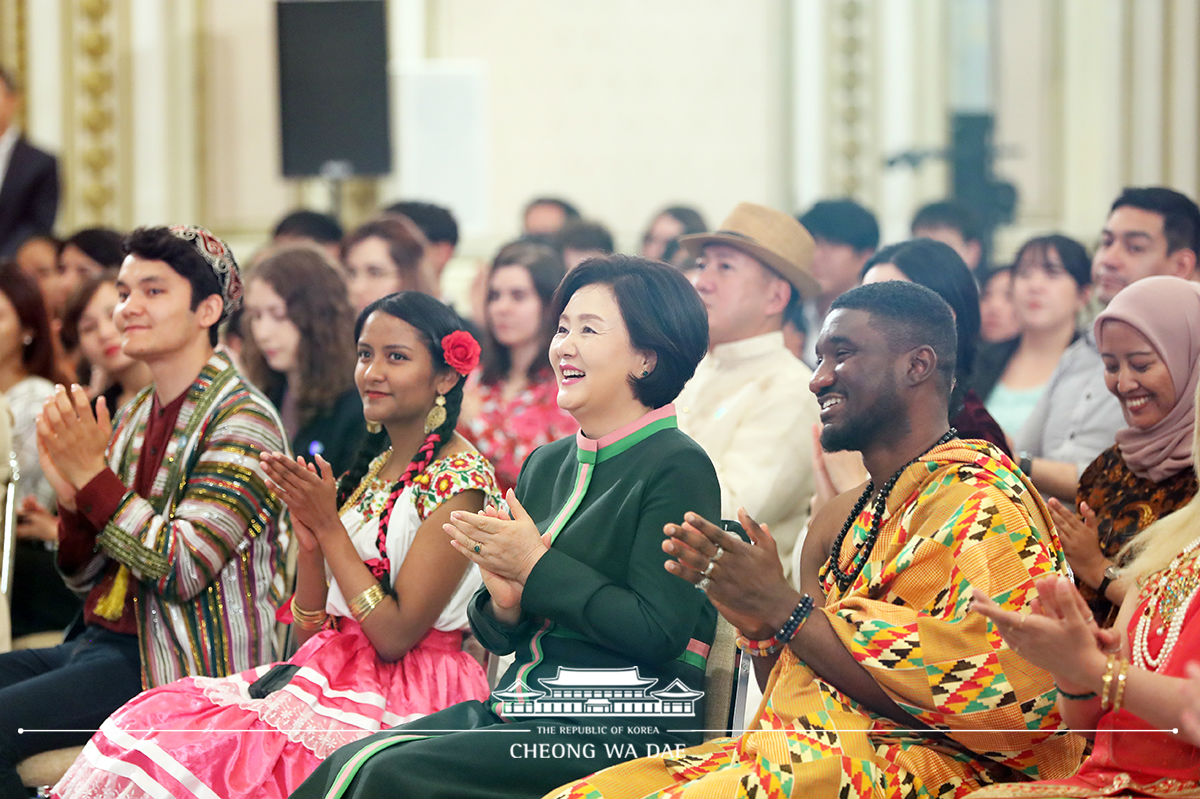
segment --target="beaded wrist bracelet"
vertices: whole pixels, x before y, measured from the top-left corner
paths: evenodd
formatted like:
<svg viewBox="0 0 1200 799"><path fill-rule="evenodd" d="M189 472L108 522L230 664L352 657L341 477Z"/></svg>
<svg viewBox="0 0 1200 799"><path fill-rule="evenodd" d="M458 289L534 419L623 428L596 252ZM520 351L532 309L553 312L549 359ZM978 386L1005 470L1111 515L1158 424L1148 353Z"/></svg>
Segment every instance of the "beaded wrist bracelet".
<svg viewBox="0 0 1200 799"><path fill-rule="evenodd" d="M1068 692L1063 689L1055 682L1055 688L1057 689L1059 696L1069 700L1082 701L1096 698L1098 694L1094 691L1090 691L1085 693L1074 693Z"/></svg>
<svg viewBox="0 0 1200 799"><path fill-rule="evenodd" d="M736 642L739 649L754 656L761 657L770 655L779 651L789 643L812 612L815 604L813 597L808 594L804 594L788 619L777 633L770 638L763 640L755 640L739 635Z"/></svg>

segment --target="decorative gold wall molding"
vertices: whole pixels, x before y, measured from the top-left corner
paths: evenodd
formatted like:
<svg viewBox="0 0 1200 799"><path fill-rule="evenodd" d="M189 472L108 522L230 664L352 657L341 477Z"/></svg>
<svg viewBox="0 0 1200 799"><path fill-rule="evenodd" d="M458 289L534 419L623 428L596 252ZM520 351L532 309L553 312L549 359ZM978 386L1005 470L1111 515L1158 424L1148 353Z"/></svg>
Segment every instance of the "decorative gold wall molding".
<svg viewBox="0 0 1200 799"><path fill-rule="evenodd" d="M119 112L118 71L119 42L117 21L111 0L74 0L69 20L70 30L68 42L70 88L66 132L68 140L68 173L74 179L67 184L68 199L76 226L121 224L117 193L119 153L117 117Z"/></svg>
<svg viewBox="0 0 1200 799"><path fill-rule="evenodd" d="M0 62L12 75L19 85L23 86L27 84L28 71L27 18L26 0L0 0ZM19 111L19 121L22 125L29 112L28 108L24 103Z"/></svg>
<svg viewBox="0 0 1200 799"><path fill-rule="evenodd" d="M871 4L858 0L834 0L829 17L830 33L829 68L826 99L830 152L828 185L834 190L831 194L852 197L872 194L879 169L875 143L871 125L872 94L875 89L874 48Z"/></svg>

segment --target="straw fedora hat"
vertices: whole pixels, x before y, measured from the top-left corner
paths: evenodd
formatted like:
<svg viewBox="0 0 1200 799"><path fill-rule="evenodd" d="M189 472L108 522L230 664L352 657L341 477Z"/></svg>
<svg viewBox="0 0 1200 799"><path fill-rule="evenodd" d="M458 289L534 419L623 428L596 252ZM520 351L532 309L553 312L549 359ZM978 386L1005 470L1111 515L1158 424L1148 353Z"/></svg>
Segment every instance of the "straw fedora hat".
<svg viewBox="0 0 1200 799"><path fill-rule="evenodd" d="M775 271L795 288L803 299L814 298L821 290L812 274L811 267L815 243L810 233L792 216L761 205L744 202L738 204L715 232L693 234L680 237L679 243L691 256L699 256L706 245L721 244L733 247L752 256Z"/></svg>

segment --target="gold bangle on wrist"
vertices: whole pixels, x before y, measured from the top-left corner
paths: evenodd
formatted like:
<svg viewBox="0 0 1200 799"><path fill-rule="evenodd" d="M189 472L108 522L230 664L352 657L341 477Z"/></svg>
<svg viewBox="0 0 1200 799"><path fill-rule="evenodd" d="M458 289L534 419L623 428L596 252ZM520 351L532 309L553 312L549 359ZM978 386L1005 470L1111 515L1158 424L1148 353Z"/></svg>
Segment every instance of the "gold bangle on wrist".
<svg viewBox="0 0 1200 799"><path fill-rule="evenodd" d="M372 585L350 600L349 605L352 616L361 625L365 619L378 605L384 601L386 595L377 582Z"/></svg>
<svg viewBox="0 0 1200 799"><path fill-rule="evenodd" d="M319 611L310 611L302 609L297 605L295 595L293 595L291 602L291 607L293 618L293 623L297 628L305 630L315 630L321 628L326 621L327 615L323 609Z"/></svg>
<svg viewBox="0 0 1200 799"><path fill-rule="evenodd" d="M1112 703L1112 695L1111 691L1113 683L1117 661L1117 654L1109 654L1107 658L1105 671L1102 679L1101 700L1101 709L1105 711L1110 710Z"/></svg>
<svg viewBox="0 0 1200 799"><path fill-rule="evenodd" d="M1115 696L1112 703L1111 710L1114 712L1120 709L1122 705L1128 675L1129 661L1121 660L1120 669L1116 676Z"/></svg>

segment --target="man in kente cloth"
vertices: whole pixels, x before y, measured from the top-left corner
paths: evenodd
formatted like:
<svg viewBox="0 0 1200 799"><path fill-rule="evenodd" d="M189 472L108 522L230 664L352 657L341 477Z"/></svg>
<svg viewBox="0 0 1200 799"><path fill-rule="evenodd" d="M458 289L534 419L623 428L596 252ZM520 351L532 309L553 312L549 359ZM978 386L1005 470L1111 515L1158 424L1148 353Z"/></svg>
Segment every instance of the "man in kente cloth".
<svg viewBox="0 0 1200 799"><path fill-rule="evenodd" d="M833 500L813 521L802 560L802 594L790 588L780 568L769 532L741 513L753 545L735 540L695 513L666 529L667 569L705 590L715 606L740 632L739 645L752 656L761 681L769 670L761 706L744 735L718 739L670 756L631 760L554 791L555 797L958 797L994 780L1067 776L1079 765L1084 740L1062 730L1052 679L1005 645L989 620L968 611L972 586L1009 609L1022 609L1035 599L1034 580L1064 570L1064 558L1041 498L1008 458L985 442L958 439L947 422L956 346L952 310L931 291L910 283L888 282L855 288L834 302L816 344L819 364L809 386L821 403L821 442L826 449L861 451L871 481Z"/></svg>

